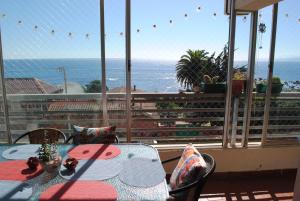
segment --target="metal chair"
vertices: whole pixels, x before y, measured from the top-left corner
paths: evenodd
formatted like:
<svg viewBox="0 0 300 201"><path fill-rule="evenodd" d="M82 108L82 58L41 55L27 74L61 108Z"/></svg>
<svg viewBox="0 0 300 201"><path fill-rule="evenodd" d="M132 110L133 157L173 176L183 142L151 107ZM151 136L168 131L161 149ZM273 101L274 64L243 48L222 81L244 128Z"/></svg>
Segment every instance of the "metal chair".
<svg viewBox="0 0 300 201"><path fill-rule="evenodd" d="M105 134L97 136L89 135L83 132L74 134L69 137L66 142L67 143L68 143L72 140L73 140L73 144L108 144L119 143L119 141L118 137L114 134Z"/></svg>
<svg viewBox="0 0 300 201"><path fill-rule="evenodd" d="M66 143L68 143L72 140L73 140L73 144L108 144L119 143L119 140L117 136L113 134L109 134L104 136L101 135L101 136L94 137L96 136L91 136L83 134L73 134L75 135L71 135L67 140Z"/></svg>
<svg viewBox="0 0 300 201"><path fill-rule="evenodd" d="M216 165L215 161L212 156L211 156L207 154L201 154L204 159L206 162L207 166L204 174L200 175L192 182L182 187L172 190L169 191L170 199L167 200L178 201L197 201L199 198L203 188L209 176L214 172ZM162 161L162 164L165 164L169 162L177 160L181 158L181 156L177 156L177 157L169 159Z"/></svg>
<svg viewBox="0 0 300 201"><path fill-rule="evenodd" d="M41 144L46 141L45 140L47 137L47 142L50 143L58 143L61 136L62 139L64 144L66 142L66 138L65 134L61 131L57 129L53 128L41 128L39 129L33 130L26 133L17 138L14 142L15 145L20 139L21 139L27 136L28 136L30 145L31 144Z"/></svg>

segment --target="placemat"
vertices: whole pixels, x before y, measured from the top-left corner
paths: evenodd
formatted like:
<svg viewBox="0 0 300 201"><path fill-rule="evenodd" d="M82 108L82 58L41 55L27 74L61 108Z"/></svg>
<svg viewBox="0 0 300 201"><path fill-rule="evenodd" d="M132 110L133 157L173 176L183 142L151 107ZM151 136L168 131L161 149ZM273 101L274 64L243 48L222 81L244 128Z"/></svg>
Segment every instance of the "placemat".
<svg viewBox="0 0 300 201"><path fill-rule="evenodd" d="M118 195L117 192L112 185L103 182L95 181L77 181L73 182L69 182L61 184L57 184L47 189L46 191L41 194L39 200L42 201L55 201L59 200L64 201L90 201L95 200L99 201L103 200L108 201L113 201L117 200Z"/></svg>
<svg viewBox="0 0 300 201"><path fill-rule="evenodd" d="M159 160L153 159L153 160L145 158L133 158L123 162L123 167L119 175L119 177L122 182L131 186L140 187L150 187L155 186L159 184L164 181L166 174Z"/></svg>
<svg viewBox="0 0 300 201"><path fill-rule="evenodd" d="M122 168L121 163L115 160L79 160L79 162L75 170L76 171L71 171L67 170L64 166L61 166L60 175L64 178L70 180L103 180L115 177L119 174Z"/></svg>
<svg viewBox="0 0 300 201"><path fill-rule="evenodd" d="M6 150L2 153L2 156L7 159L19 160L20 159L27 159L30 157L36 156L38 155L39 147L42 145L34 144L27 144L29 145L24 145L14 146Z"/></svg>
<svg viewBox="0 0 300 201"><path fill-rule="evenodd" d="M28 186L28 185L18 181L0 181L0 201L6 201L10 200L19 201L28 200L32 194L32 188Z"/></svg>
<svg viewBox="0 0 300 201"><path fill-rule="evenodd" d="M81 145L77 146L67 152L70 157L76 158L77 160L81 160L81 159L85 160L92 159L109 159L113 158L117 156L121 153L120 149L117 147L112 145L96 144L89 144L85 145Z"/></svg>
<svg viewBox="0 0 300 201"><path fill-rule="evenodd" d="M8 180L23 181L31 179L39 175L43 172L40 165L38 166L36 170L32 170L28 168L26 160L17 160L15 161L10 161L0 162L0 180Z"/></svg>

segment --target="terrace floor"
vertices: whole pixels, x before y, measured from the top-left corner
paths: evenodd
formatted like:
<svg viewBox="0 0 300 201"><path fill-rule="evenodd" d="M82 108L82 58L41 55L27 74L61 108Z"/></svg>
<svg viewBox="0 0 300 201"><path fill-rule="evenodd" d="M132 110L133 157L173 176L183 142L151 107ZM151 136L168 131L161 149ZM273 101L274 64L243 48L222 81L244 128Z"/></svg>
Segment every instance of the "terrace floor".
<svg viewBox="0 0 300 201"><path fill-rule="evenodd" d="M200 197L199 201L245 201L243 200L252 201L293 201L294 184L296 176L296 171L287 171L289 172L266 173L262 174L258 173L250 174L245 175L241 174L240 175L227 173L226 175L216 175L210 178L205 187Z"/></svg>

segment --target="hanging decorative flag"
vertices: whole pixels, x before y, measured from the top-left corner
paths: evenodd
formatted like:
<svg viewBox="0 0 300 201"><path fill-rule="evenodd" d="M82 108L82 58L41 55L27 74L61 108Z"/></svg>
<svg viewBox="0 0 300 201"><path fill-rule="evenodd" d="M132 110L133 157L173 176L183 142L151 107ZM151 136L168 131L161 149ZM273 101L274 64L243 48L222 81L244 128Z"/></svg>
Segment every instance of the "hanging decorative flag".
<svg viewBox="0 0 300 201"><path fill-rule="evenodd" d="M153 28L156 28L157 27L155 23L153 26Z"/></svg>

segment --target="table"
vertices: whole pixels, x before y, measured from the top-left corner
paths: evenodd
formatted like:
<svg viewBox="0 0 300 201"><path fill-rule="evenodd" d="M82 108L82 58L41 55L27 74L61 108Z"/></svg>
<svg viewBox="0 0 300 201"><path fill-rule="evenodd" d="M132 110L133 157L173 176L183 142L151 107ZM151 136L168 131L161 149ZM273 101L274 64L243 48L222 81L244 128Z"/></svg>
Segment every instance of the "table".
<svg viewBox="0 0 300 201"><path fill-rule="evenodd" d="M119 176L111 178L104 181L114 186L118 193L118 200L165 200L169 197L167 184L165 180L157 185L150 187L134 187L126 184L120 180ZM146 158L154 160L160 160L157 150L151 146L143 144L114 144L121 150L121 154L117 156L114 160L118 160L120 162L126 162L130 158ZM47 173L44 173L39 176L33 179L25 182L33 186L33 194L30 199L32 201L37 201L41 193L51 186L60 183L67 182L67 180L58 175L51 179L50 179L48 183L44 183L42 180ZM74 147L74 145L59 145L59 151L62 157L66 157L68 150ZM2 157L2 151L17 145L0 145L0 161L4 161L8 160Z"/></svg>

